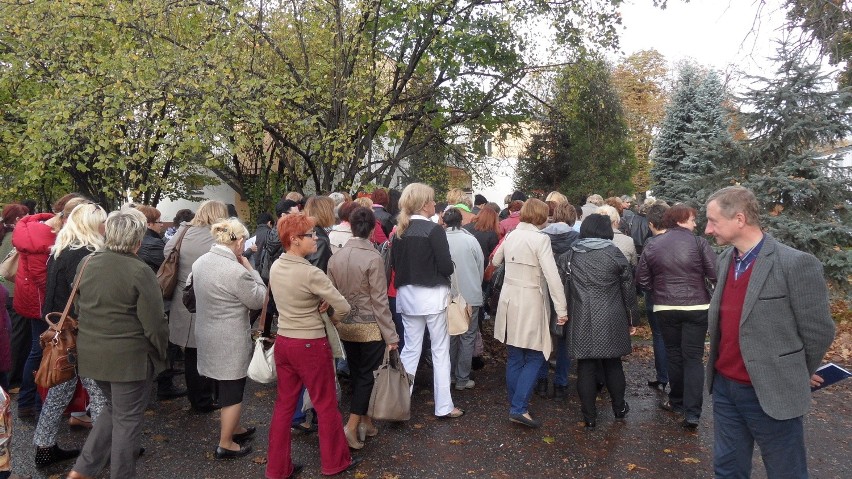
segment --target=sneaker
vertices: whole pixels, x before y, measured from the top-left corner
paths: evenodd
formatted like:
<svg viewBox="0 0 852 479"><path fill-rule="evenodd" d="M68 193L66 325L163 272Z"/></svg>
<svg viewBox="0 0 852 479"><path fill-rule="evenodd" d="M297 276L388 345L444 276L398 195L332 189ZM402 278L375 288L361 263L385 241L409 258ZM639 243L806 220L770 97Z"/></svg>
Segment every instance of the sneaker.
<svg viewBox="0 0 852 479"><path fill-rule="evenodd" d="M457 381L455 385L455 389L460 391L462 390L469 389L473 389L475 385L475 381L471 380L467 380L466 382L458 381Z"/></svg>

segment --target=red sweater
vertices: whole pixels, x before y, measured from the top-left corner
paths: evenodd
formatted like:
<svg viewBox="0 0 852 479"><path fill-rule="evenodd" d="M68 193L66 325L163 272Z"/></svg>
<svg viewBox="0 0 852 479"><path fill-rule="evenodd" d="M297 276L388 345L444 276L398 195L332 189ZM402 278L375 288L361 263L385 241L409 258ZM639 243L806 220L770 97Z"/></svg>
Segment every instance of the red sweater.
<svg viewBox="0 0 852 479"><path fill-rule="evenodd" d="M742 357L739 342L740 321L742 316L743 306L751 274L754 268L753 264L737 279L735 279L735 261L731 261L731 265L729 269L722 295L719 313L720 340L718 348L718 357L715 364L716 371L723 376L734 381L747 384L751 384L750 378Z"/></svg>

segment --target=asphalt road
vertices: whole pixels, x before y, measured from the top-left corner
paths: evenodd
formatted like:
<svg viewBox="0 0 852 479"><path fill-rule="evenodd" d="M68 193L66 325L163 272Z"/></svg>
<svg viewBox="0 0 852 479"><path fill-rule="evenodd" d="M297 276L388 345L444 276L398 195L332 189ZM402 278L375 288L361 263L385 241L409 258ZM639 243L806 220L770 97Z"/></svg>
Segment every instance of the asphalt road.
<svg viewBox="0 0 852 479"><path fill-rule="evenodd" d="M504 364L493 358L475 375L476 388L461 392L453 390L454 402L468 412L463 418L448 420L433 417L430 371L417 373L411 421L401 424L379 423L380 433L358 453L365 459L357 469L340 477L392 479L397 478L536 478L540 477L599 478L712 478L711 452L713 431L711 401L705 396L704 412L697 432L684 431L674 416L657 408L661 395L645 385L653 370L647 342L642 341L624 362L628 381L627 399L632 409L625 422L614 421L606 393L598 402L599 417L596 431L584 431L572 373L567 401L533 397L530 412L544 424L534 431L509 422L504 383ZM243 459L217 462L212 455L218 440L218 413L200 415L191 413L186 398L160 402L153 399L145 419L143 445L147 451L137 464L138 477L188 479L227 478L264 478L268 425L275 396L275 386L248 383L243 424L258 426L253 453ZM811 478L852 478L852 463L849 440L852 406L852 380L815 393L811 412L805 420ZM13 471L39 478L64 478L73 461L41 470L34 469L33 421L15 418L13 445ZM322 477L319 472L318 440L315 434L293 434L293 459L305 465L301 478ZM70 430L64 424L58 441L61 447L81 447L87 432ZM754 478L766 477L756 450ZM344 382L343 412L348 409ZM107 470L99 477L109 477Z"/></svg>

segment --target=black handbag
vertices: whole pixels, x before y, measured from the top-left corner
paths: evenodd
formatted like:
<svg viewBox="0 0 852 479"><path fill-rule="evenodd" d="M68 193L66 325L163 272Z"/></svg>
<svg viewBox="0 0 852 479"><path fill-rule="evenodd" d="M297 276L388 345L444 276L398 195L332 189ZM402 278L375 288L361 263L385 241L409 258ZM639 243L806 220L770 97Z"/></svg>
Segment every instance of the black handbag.
<svg viewBox="0 0 852 479"><path fill-rule="evenodd" d="M574 251L570 249L563 254L566 264L565 268L560 268L560 275L563 282L567 311L570 315L571 297L571 283L572 279L571 270L571 263ZM554 337L563 338L567 336L568 327L568 323L561 325L557 324L558 316L551 300L550 332Z"/></svg>
<svg viewBox="0 0 852 479"><path fill-rule="evenodd" d="M182 298L182 302L186 308L190 313L196 313L196 298L193 286L193 279L191 273L188 278L187 282L183 289Z"/></svg>

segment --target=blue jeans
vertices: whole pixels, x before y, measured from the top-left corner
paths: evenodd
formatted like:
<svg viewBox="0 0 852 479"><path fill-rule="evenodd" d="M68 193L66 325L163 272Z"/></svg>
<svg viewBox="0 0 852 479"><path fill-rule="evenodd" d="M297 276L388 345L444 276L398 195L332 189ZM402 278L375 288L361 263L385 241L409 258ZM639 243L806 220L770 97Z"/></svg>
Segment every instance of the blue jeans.
<svg viewBox="0 0 852 479"><path fill-rule="evenodd" d="M571 358L568 354L567 349L567 337L560 337L554 342L554 346L556 353L556 362L554 380L554 385L557 386L567 387L568 383L568 378L571 365ZM545 361L539 371L538 376L538 380L546 379L548 375L549 363Z"/></svg>
<svg viewBox="0 0 852 479"><path fill-rule="evenodd" d="M769 478L808 478L802 416L786 420L777 420L770 417L761 409L754 387L735 382L716 374L714 379L712 395L714 410L714 469L716 478L748 479L751 474L753 448L756 440Z"/></svg>
<svg viewBox="0 0 852 479"><path fill-rule="evenodd" d="M28 318L30 322L32 338L31 349L24 366L24 371L18 398L18 408L34 408L37 410L41 410L41 399L37 391L36 385L34 381L34 373L39 367L42 357L42 349L39 342L40 335L48 329L47 323L42 320Z"/></svg>
<svg viewBox="0 0 852 479"><path fill-rule="evenodd" d="M653 302L650 292L644 292L646 311L650 328L652 332L655 370L656 370L656 381L663 383L669 383L667 361L667 355L660 324L660 320L653 311Z"/></svg>
<svg viewBox="0 0 852 479"><path fill-rule="evenodd" d="M404 340L405 334L404 326L402 320L402 315L396 311L396 297L388 297L389 305L396 331L398 335L399 339L398 350L402 351L405 342Z"/></svg>
<svg viewBox="0 0 852 479"><path fill-rule="evenodd" d="M543 352L507 345L508 355L506 369L506 377L508 397L510 404L510 415L520 415L528 412L528 404L541 368L545 361Z"/></svg>

